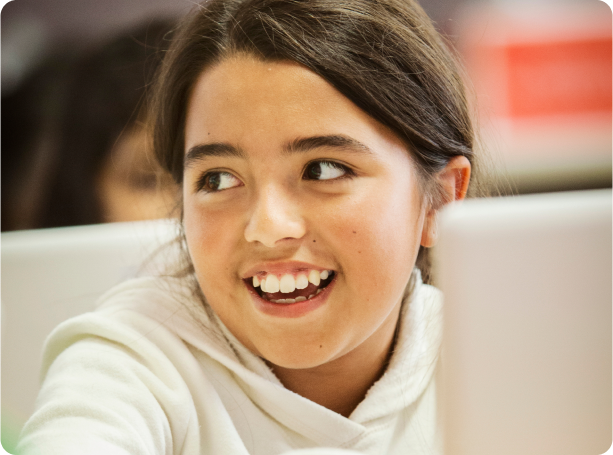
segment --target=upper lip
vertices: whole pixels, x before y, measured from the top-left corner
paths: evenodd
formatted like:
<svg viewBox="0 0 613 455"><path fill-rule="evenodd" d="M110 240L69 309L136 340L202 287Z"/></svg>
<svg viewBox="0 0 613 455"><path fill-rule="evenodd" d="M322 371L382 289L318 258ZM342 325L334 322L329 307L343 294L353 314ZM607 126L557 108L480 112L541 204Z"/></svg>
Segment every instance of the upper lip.
<svg viewBox="0 0 613 455"><path fill-rule="evenodd" d="M320 271L329 270L333 270L333 269L322 267L304 262L296 261L286 261L282 262L265 262L256 264L245 271L242 275L242 279L246 279L254 276L260 273L271 273L280 275L287 273L293 273L302 270L315 270Z"/></svg>

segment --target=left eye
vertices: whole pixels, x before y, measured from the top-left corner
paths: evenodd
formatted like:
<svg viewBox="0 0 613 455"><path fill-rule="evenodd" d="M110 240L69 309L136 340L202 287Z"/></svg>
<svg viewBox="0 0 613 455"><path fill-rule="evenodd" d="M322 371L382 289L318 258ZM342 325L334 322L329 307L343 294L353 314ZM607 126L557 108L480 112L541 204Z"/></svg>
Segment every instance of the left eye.
<svg viewBox="0 0 613 455"><path fill-rule="evenodd" d="M314 161L316 162L309 163L306 168L303 175L303 179L308 180L329 180L341 177L352 175L352 171L347 167L339 163L331 161Z"/></svg>
<svg viewBox="0 0 613 455"><path fill-rule="evenodd" d="M201 181L200 188L208 192L216 192L235 187L242 185L242 183L240 180L230 173L221 171L211 172L206 174Z"/></svg>

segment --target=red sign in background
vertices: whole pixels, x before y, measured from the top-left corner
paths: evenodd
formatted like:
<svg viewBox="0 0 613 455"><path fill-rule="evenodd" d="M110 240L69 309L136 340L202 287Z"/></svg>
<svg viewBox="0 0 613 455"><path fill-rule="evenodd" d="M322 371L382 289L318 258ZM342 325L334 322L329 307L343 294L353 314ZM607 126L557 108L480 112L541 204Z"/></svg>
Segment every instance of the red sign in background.
<svg viewBox="0 0 613 455"><path fill-rule="evenodd" d="M592 112L611 112L612 102L612 43L610 35L608 38L566 41L559 41L528 43L510 43L499 50L504 53L507 72L507 97L509 114L514 117L587 113Z"/></svg>

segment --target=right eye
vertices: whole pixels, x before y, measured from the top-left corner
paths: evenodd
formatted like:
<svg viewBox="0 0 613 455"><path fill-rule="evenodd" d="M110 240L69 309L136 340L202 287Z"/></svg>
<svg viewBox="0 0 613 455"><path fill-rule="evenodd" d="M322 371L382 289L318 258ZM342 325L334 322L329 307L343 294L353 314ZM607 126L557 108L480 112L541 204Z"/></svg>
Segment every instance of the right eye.
<svg viewBox="0 0 613 455"><path fill-rule="evenodd" d="M235 187L242 186L242 182L232 174L224 171L207 172L198 182L198 189L208 192L217 192Z"/></svg>

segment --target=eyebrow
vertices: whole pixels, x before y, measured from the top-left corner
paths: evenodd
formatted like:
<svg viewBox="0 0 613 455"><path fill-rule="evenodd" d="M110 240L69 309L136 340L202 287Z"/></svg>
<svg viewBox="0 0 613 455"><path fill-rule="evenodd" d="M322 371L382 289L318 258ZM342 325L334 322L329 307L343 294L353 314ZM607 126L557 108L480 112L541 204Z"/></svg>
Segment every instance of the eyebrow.
<svg viewBox="0 0 613 455"><path fill-rule="evenodd" d="M284 153L290 154L307 152L311 150L324 147L345 149L362 153L371 154L372 152L370 148L355 139L341 135L326 135L324 136L315 136L296 139L283 145L282 149ZM209 144L200 144L190 148L186 154L184 160L184 168L190 167L194 162L205 159L208 157L225 157L246 158L247 156L243 150L227 143L211 143Z"/></svg>
<svg viewBox="0 0 613 455"><path fill-rule="evenodd" d="M202 144L191 147L184 157L184 168L187 168L197 161L202 160L208 157L227 157L246 158L246 154L241 149L226 143L212 143L208 144Z"/></svg>
<svg viewBox="0 0 613 455"><path fill-rule="evenodd" d="M327 135L323 136L316 136L296 139L284 145L282 150L286 153L297 153L306 152L314 149L323 147L347 149L353 151L370 154L372 153L371 149L364 144L352 138L341 135Z"/></svg>

